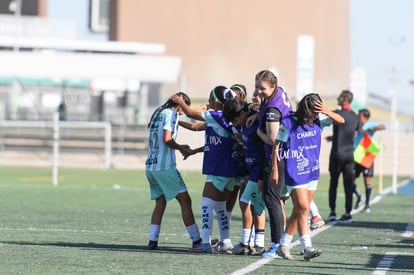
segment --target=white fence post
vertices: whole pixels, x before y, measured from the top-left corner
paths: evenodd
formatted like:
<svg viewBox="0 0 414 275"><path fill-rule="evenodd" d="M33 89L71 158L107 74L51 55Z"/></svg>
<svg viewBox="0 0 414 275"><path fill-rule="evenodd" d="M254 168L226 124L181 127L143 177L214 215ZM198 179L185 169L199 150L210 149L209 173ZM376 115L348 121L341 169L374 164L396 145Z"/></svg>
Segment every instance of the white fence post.
<svg viewBox="0 0 414 275"><path fill-rule="evenodd" d="M105 167L108 169L112 168L112 131L111 124L108 122L105 126Z"/></svg>
<svg viewBox="0 0 414 275"><path fill-rule="evenodd" d="M399 121L395 120L392 127L393 127L393 149L392 172L392 192L393 194L397 194L397 190L398 178L397 179L398 173L398 157L399 159L398 150L399 145L398 143L399 135L398 131L399 127Z"/></svg>
<svg viewBox="0 0 414 275"><path fill-rule="evenodd" d="M53 170L52 174L53 184L54 186L58 186L58 182L59 156L59 113L55 111L54 115L53 134Z"/></svg>

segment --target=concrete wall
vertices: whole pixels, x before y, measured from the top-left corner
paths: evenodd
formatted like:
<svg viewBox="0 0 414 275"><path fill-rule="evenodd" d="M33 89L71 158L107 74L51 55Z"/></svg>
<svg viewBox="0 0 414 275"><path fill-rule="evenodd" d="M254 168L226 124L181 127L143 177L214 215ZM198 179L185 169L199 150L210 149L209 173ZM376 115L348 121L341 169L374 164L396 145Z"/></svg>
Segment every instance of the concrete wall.
<svg viewBox="0 0 414 275"><path fill-rule="evenodd" d="M230 85L237 83L245 84L248 88L250 97L254 86L254 76L260 70L272 67L277 69L281 85L293 98L296 87L296 50L297 36L304 34L315 36L315 57L314 90L324 95L336 95L343 89L349 87L350 56L349 0L293 0L289 1L277 0L247 1L217 0L204 1L184 0L155 0L151 1L137 0L124 0L120 1L112 1L110 36L110 40L156 42L166 44L167 54L183 56L182 74L188 78L188 94L194 98L206 99L211 88L219 84ZM176 83L167 87L166 96L178 89L180 84Z"/></svg>

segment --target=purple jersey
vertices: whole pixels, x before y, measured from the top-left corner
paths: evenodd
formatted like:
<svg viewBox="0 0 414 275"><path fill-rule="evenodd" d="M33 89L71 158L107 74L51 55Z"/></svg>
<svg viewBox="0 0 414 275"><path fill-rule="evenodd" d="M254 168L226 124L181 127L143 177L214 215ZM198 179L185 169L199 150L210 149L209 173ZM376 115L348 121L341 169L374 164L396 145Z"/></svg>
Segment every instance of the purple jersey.
<svg viewBox="0 0 414 275"><path fill-rule="evenodd" d="M249 171L249 180L256 182L258 182L260 175L262 165L263 153L263 141L258 137L257 132L258 124L257 119L254 124L250 127L243 127L242 130L243 146L246 164Z"/></svg>
<svg viewBox="0 0 414 275"><path fill-rule="evenodd" d="M232 134L232 125L227 122L223 117L221 111L214 111L210 110L202 113L206 123L204 155L202 172L206 175L210 175L226 177L237 177L237 170L239 162L237 157L236 146L237 145Z"/></svg>
<svg viewBox="0 0 414 275"><path fill-rule="evenodd" d="M289 116L289 115L292 111L292 107L289 99L288 96L280 86L279 88L278 86L276 95L267 103L261 105L258 119L259 125L265 129L266 119L266 113L268 108L274 108L278 109L281 115L281 119L282 119ZM265 142L264 146L265 150L265 156L267 159L271 159L272 155L272 145L266 144Z"/></svg>
<svg viewBox="0 0 414 275"><path fill-rule="evenodd" d="M291 186L306 184L313 180L318 180L320 175L319 160L321 141L321 128L318 120L311 126L307 124L303 125L298 125L296 118L293 115L282 119L282 127L280 127L277 139L284 143L279 148L279 159L285 161L285 184Z"/></svg>

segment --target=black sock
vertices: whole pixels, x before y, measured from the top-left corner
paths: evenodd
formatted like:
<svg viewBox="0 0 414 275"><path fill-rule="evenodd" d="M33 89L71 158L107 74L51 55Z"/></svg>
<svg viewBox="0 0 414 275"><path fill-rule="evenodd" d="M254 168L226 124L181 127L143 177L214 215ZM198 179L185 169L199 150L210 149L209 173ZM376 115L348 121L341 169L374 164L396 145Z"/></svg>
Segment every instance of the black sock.
<svg viewBox="0 0 414 275"><path fill-rule="evenodd" d="M368 206L370 205L370 198L372 190L372 187L371 186L367 186L366 189L366 198L365 205Z"/></svg>
<svg viewBox="0 0 414 275"><path fill-rule="evenodd" d="M361 193L360 193L356 184L354 184L353 187L353 193L359 198L361 198Z"/></svg>

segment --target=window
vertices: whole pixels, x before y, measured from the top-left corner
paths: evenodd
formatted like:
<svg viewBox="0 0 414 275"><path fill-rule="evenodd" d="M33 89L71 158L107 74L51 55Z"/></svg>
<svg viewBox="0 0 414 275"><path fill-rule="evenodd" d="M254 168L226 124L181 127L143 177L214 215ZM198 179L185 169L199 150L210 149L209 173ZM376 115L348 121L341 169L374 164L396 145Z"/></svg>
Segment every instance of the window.
<svg viewBox="0 0 414 275"><path fill-rule="evenodd" d="M90 28L92 32L107 32L109 29L109 16L110 0L90 0Z"/></svg>

